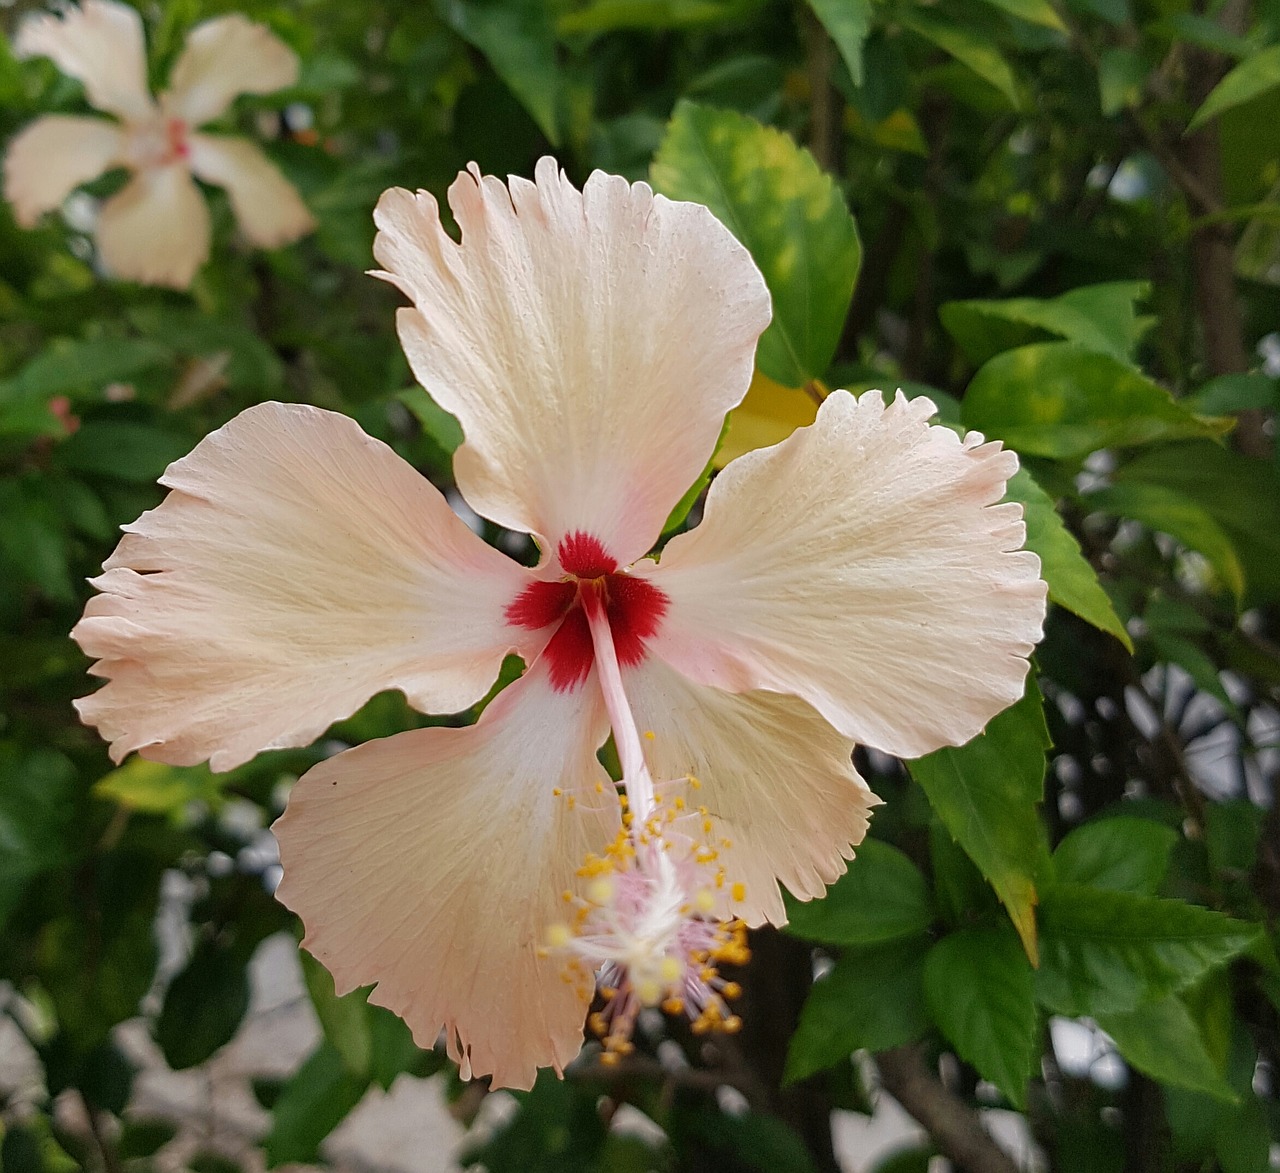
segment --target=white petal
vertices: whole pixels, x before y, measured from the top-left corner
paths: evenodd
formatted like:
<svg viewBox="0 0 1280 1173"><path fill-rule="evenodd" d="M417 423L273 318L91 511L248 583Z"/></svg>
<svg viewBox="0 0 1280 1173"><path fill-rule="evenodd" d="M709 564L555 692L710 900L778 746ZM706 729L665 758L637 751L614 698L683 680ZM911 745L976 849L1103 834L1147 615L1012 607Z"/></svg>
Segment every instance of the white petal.
<svg viewBox="0 0 1280 1173"><path fill-rule="evenodd" d="M463 233L461 246L445 234L433 196L393 189L377 205L375 256L417 308L401 310L397 325L414 373L441 405L459 417L467 440L454 461L459 486L473 508L503 525L536 533L550 550L575 530L594 536L623 565L651 549L669 512L709 460L727 411L742 398L750 380L755 342L769 320L769 300L763 281L747 253L704 207L656 198L647 186L595 172L578 193L548 157L538 163L535 183L513 178L508 187L473 168L452 184L448 200Z"/></svg>
<svg viewBox="0 0 1280 1173"><path fill-rule="evenodd" d="M695 680L738 691L765 688L803 696L847 737L907 758L971 739L994 715L1021 697L1030 653L1041 634L1046 593L1035 554L1020 550L1025 534L1019 504L999 504L1017 457L973 433L963 440L947 428L926 425L934 405L900 395L887 408L876 391L857 399L839 390L825 400L816 422L774 447L742 455L712 484L702 524L667 544L659 567L640 567L669 597L669 609L649 649Z"/></svg>
<svg viewBox="0 0 1280 1173"><path fill-rule="evenodd" d="M185 765L209 759L215 770L231 769L265 748L306 745L381 689L400 688L416 707L438 712L460 711L483 696L520 631L505 624L502 610L529 580L528 572L481 541L454 515L433 485L345 416L305 406L269 403L247 410L170 467L161 481L173 492L131 526L95 584L103 593L90 601L73 635L110 683L77 703L83 718L110 740L116 761L135 749L156 760Z"/></svg>
<svg viewBox="0 0 1280 1173"><path fill-rule="evenodd" d="M208 210L203 197L184 164L176 164L142 170L119 192L102 206L95 235L104 266L116 277L141 283L186 289L209 254L210 230Z"/></svg>
<svg viewBox="0 0 1280 1173"><path fill-rule="evenodd" d="M13 207L15 219L24 227L31 227L42 213L58 207L75 188L96 178L119 162L124 143L122 132L117 124L99 118L50 115L37 119L12 140L5 158L4 197Z"/></svg>
<svg viewBox="0 0 1280 1173"><path fill-rule="evenodd" d="M200 180L226 188L238 223L246 238L259 247L274 248L292 242L313 229L315 222L296 189L256 145L242 138L194 134L188 139L190 167Z"/></svg>
<svg viewBox="0 0 1280 1173"><path fill-rule="evenodd" d="M134 8L114 0L84 0L79 7L68 7L60 17L48 13L29 16L21 24L14 40L15 55L21 58L48 56L62 72L82 82L88 102L96 108L129 120L146 118L154 112L154 104L148 91L144 33L140 16Z"/></svg>
<svg viewBox="0 0 1280 1173"><path fill-rule="evenodd" d="M691 774L702 786L688 794L691 802L704 804L715 821L714 835L731 841L721 855L729 880L746 884L746 902L731 909L751 925L766 920L779 925L787 921L777 881L801 899L819 898L841 873L866 833L870 808L878 801L852 766L852 742L838 734L812 707L795 697L767 692L730 693L694 683L653 657L625 673L626 690L640 727L645 731L645 753L655 779L679 779Z"/></svg>
<svg viewBox="0 0 1280 1173"><path fill-rule="evenodd" d="M618 803L594 752L607 734L597 687L555 693L543 668L536 668L493 700L476 727L429 728L362 745L314 768L296 785L285 814L275 825L284 871L278 897L302 917L307 933L302 944L332 971L339 992L377 981L371 1000L405 1018L420 1046L430 1048L444 1027L450 1055L463 1063L463 1076L493 1074L495 1085L528 1088L541 1065L561 1069L578 1053L590 991L563 982L560 962L538 956L549 926L566 915L562 895L588 851L601 852L619 825Z"/></svg>
<svg viewBox="0 0 1280 1173"><path fill-rule="evenodd" d="M266 27L236 12L206 21L192 29L170 76L164 107L167 113L185 120L190 126L200 126L222 115L239 94L267 94L294 84L300 68L296 54Z"/></svg>

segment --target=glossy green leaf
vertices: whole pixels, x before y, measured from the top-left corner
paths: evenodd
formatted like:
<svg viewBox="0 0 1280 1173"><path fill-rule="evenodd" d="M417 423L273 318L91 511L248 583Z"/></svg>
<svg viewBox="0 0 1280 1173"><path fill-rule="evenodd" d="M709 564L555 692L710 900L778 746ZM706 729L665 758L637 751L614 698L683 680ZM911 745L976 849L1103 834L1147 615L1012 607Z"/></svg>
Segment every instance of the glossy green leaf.
<svg viewBox="0 0 1280 1173"><path fill-rule="evenodd" d="M861 86L863 81L863 45L870 29L872 14L871 0L808 0L811 8L835 44L855 85Z"/></svg>
<svg viewBox="0 0 1280 1173"><path fill-rule="evenodd" d="M1212 118L1280 86L1280 43L1257 51L1228 72L1208 96L1188 124L1187 133L1193 132Z"/></svg>
<svg viewBox="0 0 1280 1173"><path fill-rule="evenodd" d="M1128 363L1135 345L1154 319L1137 315L1135 305L1150 294L1149 282L1129 281L1082 287L1052 299L1019 298L996 300L985 299L947 302L939 308L940 319L974 364L982 364L1000 352L1037 341L1046 333L1077 343L1082 347Z"/></svg>
<svg viewBox="0 0 1280 1173"><path fill-rule="evenodd" d="M154 1035L171 1069L182 1070L204 1062L233 1037L248 1008L250 992L244 957L238 952L207 940L199 942L187 965L172 981L166 991L161 1011L154 1028Z"/></svg>
<svg viewBox="0 0 1280 1173"><path fill-rule="evenodd" d="M1049 0L986 0L987 3L1023 21L1059 31L1066 31L1061 19Z"/></svg>
<svg viewBox="0 0 1280 1173"><path fill-rule="evenodd" d="M1280 385L1277 380L1259 372L1222 375L1211 380L1181 401L1186 406L1201 415L1221 415L1247 410L1273 410L1280 406Z"/></svg>
<svg viewBox="0 0 1280 1173"><path fill-rule="evenodd" d="M369 1085L369 1077L351 1073L345 1066L337 1050L327 1041L321 1044L285 1084L273 1107L273 1123L265 1142L266 1161L269 1168L292 1162L308 1163L315 1160L320 1144L362 1098Z"/></svg>
<svg viewBox="0 0 1280 1173"><path fill-rule="evenodd" d="M180 816L191 802L206 803L215 808L221 804L226 777L213 775L207 766L178 767L133 756L125 764L110 772L93 785L93 794L133 811L176 817Z"/></svg>
<svg viewBox="0 0 1280 1173"><path fill-rule="evenodd" d="M1001 93L1014 110L1022 108L1016 80L1008 62L993 45L989 36L960 21L942 15L934 8L912 7L899 9L897 17L903 26L932 43L954 58Z"/></svg>
<svg viewBox="0 0 1280 1173"><path fill-rule="evenodd" d="M403 390L395 398L408 409L421 426L425 435L429 437L446 456L452 456L465 440L461 427L455 416L441 408L423 388L415 386Z"/></svg>
<svg viewBox="0 0 1280 1173"><path fill-rule="evenodd" d="M1033 963L1037 956L1034 907L1037 901L1037 880L1047 862L1047 851L1036 807L1042 798L1046 751L1050 744L1039 687L1030 679L1024 698L991 720L984 732L962 747L942 749L908 764L912 777L922 786L935 812L990 882L1006 908Z"/></svg>
<svg viewBox="0 0 1280 1173"><path fill-rule="evenodd" d="M1163 880L1169 865L1169 855L1180 837L1172 827L1148 819L1121 816L1098 819L1084 824L1067 835L1054 851L1053 859L1055 875L1060 882L1078 884L1141 895L1155 895Z"/></svg>
<svg viewBox="0 0 1280 1173"><path fill-rule="evenodd" d="M82 340L56 339L11 378L0 383L0 405L13 398L30 396L45 399L55 395L100 395L106 384L126 381L171 361L172 351L157 340L136 338Z"/></svg>
<svg viewBox="0 0 1280 1173"><path fill-rule="evenodd" d="M549 7L541 0L436 0L441 16L451 28L480 51L554 146L560 142L556 113L559 76L556 56L555 31Z"/></svg>
<svg viewBox="0 0 1280 1173"><path fill-rule="evenodd" d="M1116 637L1131 652L1132 642L1110 599L1089 562L1085 559L1075 538L1067 528L1056 508L1053 500L1035 481L1027 469L1021 468L1007 484L1006 500L1022 503L1026 528L1026 547L1041 558L1041 575L1048 585L1050 600L1079 616L1096 627Z"/></svg>
<svg viewBox="0 0 1280 1173"><path fill-rule="evenodd" d="M1026 346L994 356L975 374L963 400L964 424L1001 440L1024 454L1067 460L1079 459L1103 447L1129 447L1178 438L1222 436L1232 421L1196 416L1177 403L1164 388L1109 355L1092 352L1073 342L1052 342Z"/></svg>
<svg viewBox="0 0 1280 1173"><path fill-rule="evenodd" d="M876 839L865 839L845 874L830 886L824 899L802 902L787 895L788 933L810 940L835 945L872 945L918 935L928 928L935 915L925 879L906 854Z"/></svg>
<svg viewBox="0 0 1280 1173"><path fill-rule="evenodd" d="M924 1033L929 1023L922 985L927 938L920 937L864 949L846 949L829 974L816 981L803 1008L787 1057L783 1081L791 1083L843 1061L858 1049L880 1050L908 1042Z"/></svg>
<svg viewBox="0 0 1280 1173"><path fill-rule="evenodd" d="M929 951L924 968L924 991L932 1017L959 1055L999 1089L1015 1107L1025 1108L1027 1086L1034 1072L1039 1050L1038 1013L1034 997L1031 965L1012 926L1007 922L996 927L971 927L947 936Z"/></svg>
<svg viewBox="0 0 1280 1173"><path fill-rule="evenodd" d="M1185 902L1104 890L1076 884L1058 884L1041 893L1040 916L1041 965L1036 975L1036 997L1050 1011L1071 1016L1124 1013L1186 987L1249 947L1257 936L1258 927Z"/></svg>
<svg viewBox="0 0 1280 1173"><path fill-rule="evenodd" d="M1184 443L1140 453L1120 467L1113 476L1114 483L1157 485L1176 492L1200 505L1227 534L1244 569L1247 603L1260 598L1280 599L1280 474L1273 463L1250 459L1216 444Z"/></svg>
<svg viewBox="0 0 1280 1173"><path fill-rule="evenodd" d="M773 302L774 319L760 340L756 364L765 375L784 386L799 387L824 374L840 338L862 255L856 227L836 184L790 136L737 113L680 102L652 167L654 187L672 198L704 203L746 246L766 279Z"/></svg>
<svg viewBox="0 0 1280 1173"><path fill-rule="evenodd" d="M1164 1084L1204 1093L1219 1099L1235 1102L1237 1097L1208 1053L1197 1025L1185 1004L1176 996L1170 995L1158 1001L1146 1004L1124 1014L1098 1015L1098 1024L1114 1041L1122 1056L1134 1067Z"/></svg>
<svg viewBox="0 0 1280 1173"><path fill-rule="evenodd" d="M741 0L592 0L582 7L563 12L558 16L556 26L560 36L596 35L621 29L668 29L691 28L723 21L741 12Z"/></svg>
<svg viewBox="0 0 1280 1173"><path fill-rule="evenodd" d="M1151 530L1167 534L1184 546L1205 556L1225 586L1240 598L1246 589L1244 570L1231 540L1207 510L1185 495L1163 486L1128 480L1090 493L1083 498L1087 505L1116 517L1132 518Z"/></svg>

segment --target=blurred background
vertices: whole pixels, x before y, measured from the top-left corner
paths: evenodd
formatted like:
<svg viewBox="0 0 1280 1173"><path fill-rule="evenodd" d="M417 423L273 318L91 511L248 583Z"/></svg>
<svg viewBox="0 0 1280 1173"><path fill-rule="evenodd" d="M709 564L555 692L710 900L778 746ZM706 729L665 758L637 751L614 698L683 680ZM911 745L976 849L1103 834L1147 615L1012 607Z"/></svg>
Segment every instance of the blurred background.
<svg viewBox="0 0 1280 1173"><path fill-rule="evenodd" d="M120 169L84 185L30 229L0 205L0 1162L8 1170L224 1171L321 1164L353 1170L819 1170L1172 1170L1256 1173L1280 1167L1280 968L1273 945L1279 905L1280 495L1274 441L1280 323L1280 1L1105 0L175 0L139 3L158 91L192 26L232 10L266 24L299 55L296 84L239 100L213 127L259 141L311 208L316 230L288 248L256 249L237 228L225 194L211 188L212 252L186 290L114 280L94 246L101 204L126 181ZM717 463L808 423L829 387L929 394L946 422L1002 438L1024 458L1009 495L1022 502L1054 603L1028 695L971 745L908 764L859 750L856 764L885 802L851 872L786 931L755 934L741 1037L701 1043L678 1024L646 1021L634 1060L607 1071L590 1046L562 1081L545 1076L529 1094L490 1093L357 994L337 999L326 971L297 950L298 925L271 897L280 872L269 827L299 774L334 750L428 722L397 694L381 694L311 749L267 753L229 775L131 760L116 768L70 706L91 687L86 659L67 636L122 525L159 502L164 467L247 405L280 398L348 413L450 493L458 427L411 378L392 329L397 292L370 277L373 203L391 185L442 192L463 165L526 176L550 152L579 184L597 167L709 205L745 242L768 279L776 312L747 402L734 414ZM11 37L37 5L0 6L0 139L44 115L89 113L82 87L44 58L17 61ZM527 541L468 515L481 534L519 558L533 556Z"/></svg>

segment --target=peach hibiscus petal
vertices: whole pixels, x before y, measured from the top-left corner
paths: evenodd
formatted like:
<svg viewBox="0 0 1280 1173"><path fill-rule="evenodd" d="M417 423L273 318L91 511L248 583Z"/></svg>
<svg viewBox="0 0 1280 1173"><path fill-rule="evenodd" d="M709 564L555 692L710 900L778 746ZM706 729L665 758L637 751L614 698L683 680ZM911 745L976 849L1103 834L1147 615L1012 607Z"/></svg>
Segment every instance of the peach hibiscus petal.
<svg viewBox="0 0 1280 1173"><path fill-rule="evenodd" d="M486 692L519 630L506 625L502 610L530 578L526 569L484 544L458 519L431 483L345 416L301 405L267 404L248 409L169 468L160 482L172 490L163 503L131 525L94 585L100 590L72 634L109 683L77 703L83 719L109 740L115 761L135 750L152 759L185 765L208 759L215 770L231 769L264 749L307 744L378 691L400 687L415 706L438 713L464 709Z"/></svg>
<svg viewBox="0 0 1280 1173"><path fill-rule="evenodd" d="M304 920L306 948L332 971L339 993L377 981L369 1001L390 1008L409 1024L420 1047L430 1048L443 1027L450 1056L461 1063L463 1077L491 1074L496 1085L529 1088L542 1065L562 1069L579 1051L590 989L564 982L562 962L540 956L549 926L565 917L561 893L575 883L574 872L588 851L598 851L616 835L620 807L595 754L608 731L596 687L561 693L551 688L545 667L537 666L493 701L474 727L421 729L362 745L314 767L295 787L283 817L274 825L285 873L277 895Z"/></svg>
<svg viewBox="0 0 1280 1173"><path fill-rule="evenodd" d="M148 90L144 32L140 16L134 8L114 0L85 0L78 6L69 7L59 16L45 13L29 16L21 23L14 41L15 54L20 58L48 56L63 73L82 82L87 101L96 108L128 120L143 119L154 113L154 104Z"/></svg>
<svg viewBox="0 0 1280 1173"><path fill-rule="evenodd" d="M257 145L241 138L195 134L188 139L190 167L199 179L227 190L237 222L245 236L254 245L264 248L275 248L292 242L313 229L315 222L297 190Z"/></svg>
<svg viewBox="0 0 1280 1173"><path fill-rule="evenodd" d="M745 885L745 898L728 909L750 924L787 922L778 882L800 899L818 898L841 873L867 831L870 809L879 802L852 765L853 743L833 729L811 706L796 697L764 691L733 693L695 683L660 661L652 658L624 673L628 696L645 739L644 753L655 778L679 780L692 775L698 786L684 792L690 803L704 805L714 821L713 842L719 842L727 879Z"/></svg>
<svg viewBox="0 0 1280 1173"><path fill-rule="evenodd" d="M14 138L5 157L4 196L13 207L15 219L23 227L32 227L42 213L57 208L75 188L96 178L119 162L124 144L124 137L118 125L108 120L90 117L50 115L38 119Z"/></svg>
<svg viewBox="0 0 1280 1173"><path fill-rule="evenodd" d="M142 283L186 289L209 254L210 228L207 204L185 165L177 163L138 171L126 186L103 205L96 230L96 240L103 264L113 276Z"/></svg>
<svg viewBox="0 0 1280 1173"><path fill-rule="evenodd" d="M459 245L445 232L434 197L393 188L378 202L374 251L383 273L414 301L397 318L400 336L414 373L440 404L459 418L467 441L454 458L458 485L474 509L503 525L536 533L551 550L574 531L592 534L615 562L625 564L649 551L669 513L710 458L727 412L742 398L749 383L755 345L769 318L768 291L747 252L704 207L656 197L646 185L595 171L579 193L550 157L537 164L535 183L512 177L509 187L471 167L449 189L449 203L462 232Z"/></svg>
<svg viewBox="0 0 1280 1173"><path fill-rule="evenodd" d="M1019 504L999 504L1017 457L971 432L966 438L926 422L935 409L927 400L883 402L878 391L855 397L838 390L825 400L816 422L774 447L746 454L729 465L710 488L702 523L668 543L659 566L637 568L663 590L670 604L650 650L693 679L736 691L767 688L803 697L849 738L907 758L971 739L997 713L1021 697L1030 653L1041 634L1047 596L1036 555L1020 549L1026 536Z"/></svg>
<svg viewBox="0 0 1280 1173"><path fill-rule="evenodd" d="M222 115L239 94L267 95L295 83L300 69L297 54L266 27L236 12L206 21L192 29L169 78L169 88L163 100L166 113L183 119L192 126L200 126Z"/></svg>

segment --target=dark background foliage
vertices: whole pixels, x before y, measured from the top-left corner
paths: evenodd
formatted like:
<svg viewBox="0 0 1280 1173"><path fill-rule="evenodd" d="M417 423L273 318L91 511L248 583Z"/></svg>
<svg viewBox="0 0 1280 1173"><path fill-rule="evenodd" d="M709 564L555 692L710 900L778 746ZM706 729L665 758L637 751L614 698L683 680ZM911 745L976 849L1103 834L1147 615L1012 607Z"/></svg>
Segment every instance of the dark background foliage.
<svg viewBox="0 0 1280 1173"><path fill-rule="evenodd" d="M1273 434L1280 335L1280 4L1175 0L468 0L252 0L236 7L269 24L300 53L303 75L291 91L240 102L224 127L262 136L319 218L317 234L276 254L247 250L214 192L214 254L188 295L109 282L96 273L85 218L121 177L108 177L29 233L0 218L0 1003L39 1058L44 1090L2 1108L4 1169L142 1169L162 1159L170 1130L127 1113L133 1071L115 1029L140 1013L174 1070L200 1064L233 1037L248 1004L246 963L262 940L295 927L271 896L275 868L254 843L319 750L273 752L226 776L132 761L116 770L69 704L88 688L85 660L66 636L120 525L157 503L163 467L245 406L274 397L345 411L445 487L459 430L411 380L392 331L395 292L369 278L372 204L387 185L442 189L464 163L524 175L549 150L579 183L597 166L709 204L751 249L772 287L776 322L759 350L760 379L728 442L783 435L833 385L929 392L946 421L1002 438L1024 458L1009 494L1023 503L1054 603L1028 695L970 745L907 764L860 752L858 765L886 801L856 862L821 904L795 907L791 929L755 935L740 1038L705 1045L669 1023L683 1066L653 1036L618 1070L601 1068L590 1047L563 1082L547 1076L471 1154L487 1169L832 1170L831 1110L866 1111L883 1085L926 1127L929 1143L879 1168L922 1170L934 1151L975 1172L1013 1168L978 1123L993 1105L1020 1112L1044 1165L1055 1170L1267 1170L1280 1135L1280 968L1274 946L1279 900L1280 503ZM482 1101L388 1013L334 994L323 969L305 969L325 1041L286 1084L258 1089L274 1120L262 1152L268 1164L307 1160L370 1087L443 1072L466 1120ZM18 63L0 42L0 136L44 112L83 110L82 92L44 61ZM145 3L154 77L161 79L191 24L232 7L211 0ZM155 920L163 876L186 878L188 959L158 977ZM331 731L347 745L426 721L389 693ZM1121 1074L1104 1081L1063 1042L1082 1021ZM623 1137L608 1126L622 1103L648 1114L665 1140Z"/></svg>

